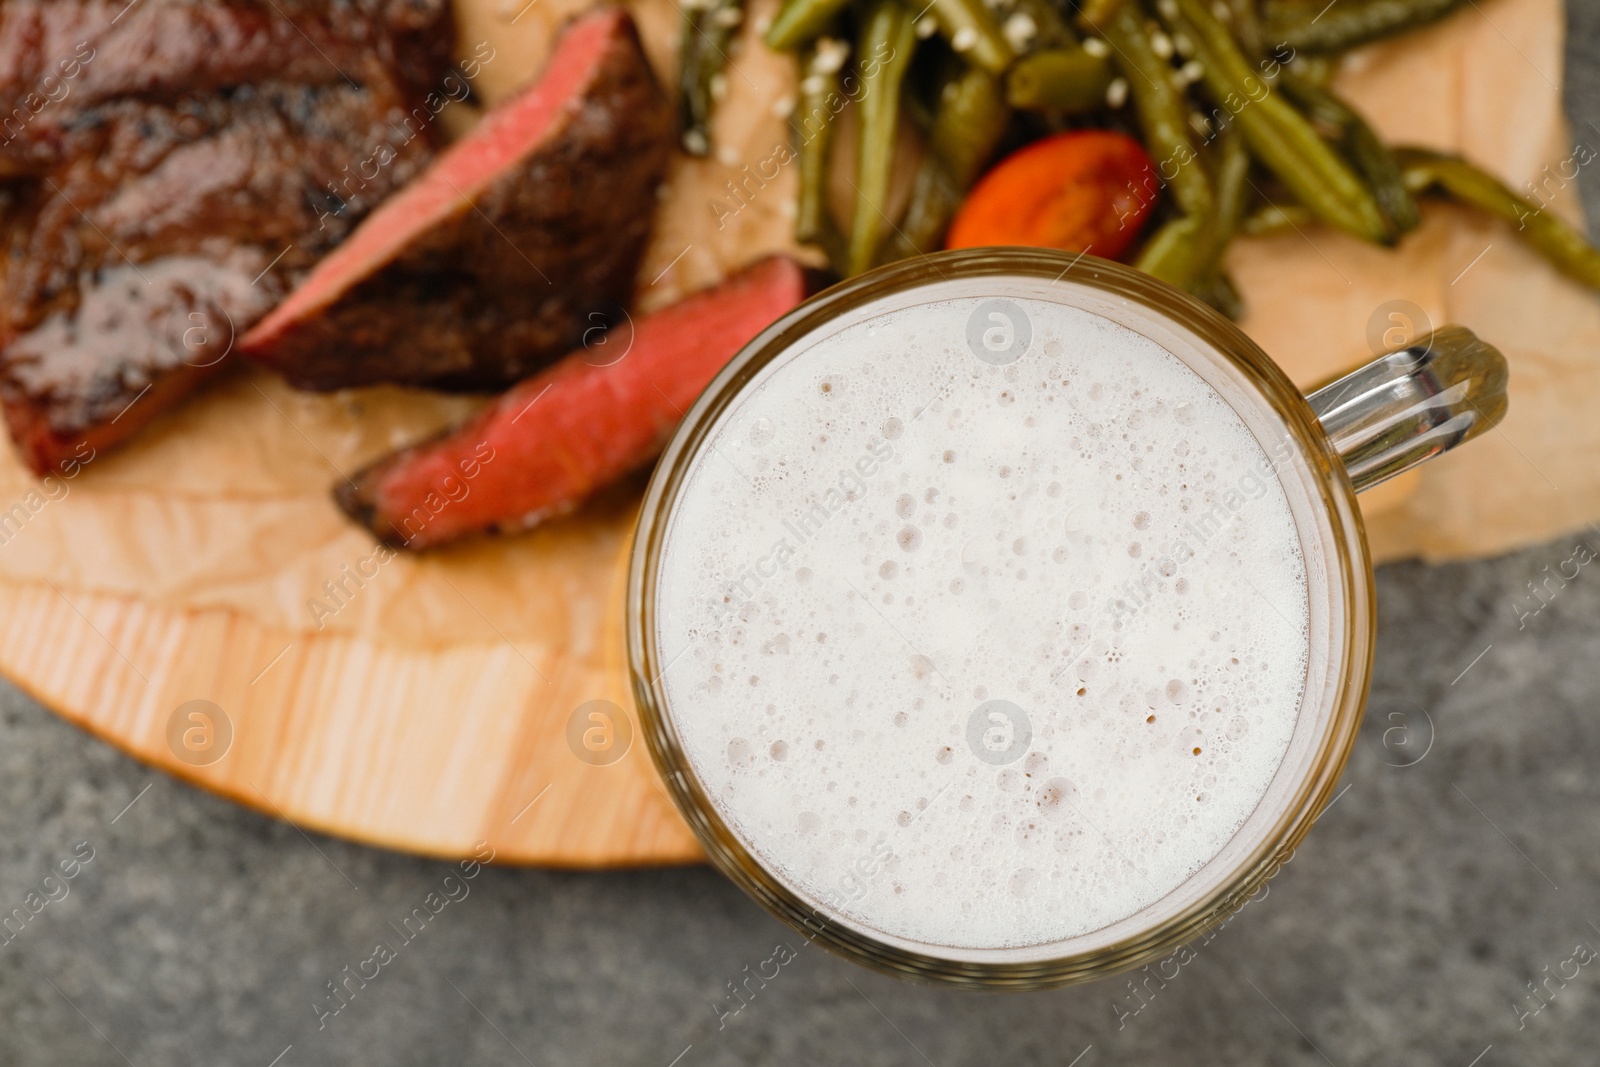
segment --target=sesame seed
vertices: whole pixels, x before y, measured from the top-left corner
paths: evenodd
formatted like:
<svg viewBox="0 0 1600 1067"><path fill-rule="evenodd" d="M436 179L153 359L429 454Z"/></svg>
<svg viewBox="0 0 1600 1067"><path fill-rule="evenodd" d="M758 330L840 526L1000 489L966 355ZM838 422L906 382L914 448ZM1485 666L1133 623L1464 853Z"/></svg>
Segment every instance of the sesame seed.
<svg viewBox="0 0 1600 1067"><path fill-rule="evenodd" d="M815 58L812 63L812 70L822 74L833 74L842 68L850 53L850 46L846 41L830 38L822 38L817 42Z"/></svg>
<svg viewBox="0 0 1600 1067"><path fill-rule="evenodd" d="M1003 35L1016 51L1023 51L1036 36L1038 31L1037 25L1031 17L1025 13L1019 12L1010 16L1005 22L1002 29Z"/></svg>

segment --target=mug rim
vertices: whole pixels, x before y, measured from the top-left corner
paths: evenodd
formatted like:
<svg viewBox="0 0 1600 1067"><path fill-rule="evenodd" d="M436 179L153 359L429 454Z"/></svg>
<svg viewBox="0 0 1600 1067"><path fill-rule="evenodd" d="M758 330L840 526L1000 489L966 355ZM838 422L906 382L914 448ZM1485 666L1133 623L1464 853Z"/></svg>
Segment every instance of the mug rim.
<svg viewBox="0 0 1600 1067"><path fill-rule="evenodd" d="M915 981L988 988L1043 989L1102 977L1159 959L1221 922L1245 904L1288 859L1326 805L1354 747L1370 685L1376 618L1375 589L1365 530L1348 473L1302 391L1236 324L1186 293L1121 263L1047 249L1008 247L952 250L886 265L831 286L789 311L750 341L721 369L679 423L648 483L630 552L626 610L627 660L641 727L655 767L713 865L759 903L811 941L865 965ZM1262 841L1213 892L1151 927L1089 952L1027 961L966 961L934 956L883 943L831 919L766 870L726 824L696 777L670 719L669 708L655 636L657 577L670 516L702 443L763 368L826 323L882 297L942 281L1017 275L1088 286L1136 303L1198 337L1248 379L1290 430L1314 476L1315 494L1337 550L1328 583L1344 607L1343 633L1333 643L1335 686L1329 717L1305 776Z"/></svg>

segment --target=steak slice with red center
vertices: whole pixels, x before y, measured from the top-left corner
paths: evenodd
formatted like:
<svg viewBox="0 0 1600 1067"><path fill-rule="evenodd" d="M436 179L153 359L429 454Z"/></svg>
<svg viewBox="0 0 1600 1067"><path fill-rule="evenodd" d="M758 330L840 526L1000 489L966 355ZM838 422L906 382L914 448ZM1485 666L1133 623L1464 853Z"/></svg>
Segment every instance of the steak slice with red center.
<svg viewBox="0 0 1600 1067"><path fill-rule="evenodd" d="M304 388L327 389L382 382L471 389L502 388L535 372L577 345L585 331L613 314L629 297L673 139L673 113L643 54L633 20L621 8L602 8L568 25L538 83L492 111L473 132L442 154L421 178L373 212L347 241L321 262L300 287L245 337L242 350Z"/></svg>
<svg viewBox="0 0 1600 1067"><path fill-rule="evenodd" d="M685 412L733 355L817 288L818 277L787 256L759 260L719 283L612 331L601 343L581 349L513 388L453 430L380 459L334 489L339 506L383 540L397 547L424 550L478 533L520 531L572 510L619 477L648 464L660 451Z"/></svg>

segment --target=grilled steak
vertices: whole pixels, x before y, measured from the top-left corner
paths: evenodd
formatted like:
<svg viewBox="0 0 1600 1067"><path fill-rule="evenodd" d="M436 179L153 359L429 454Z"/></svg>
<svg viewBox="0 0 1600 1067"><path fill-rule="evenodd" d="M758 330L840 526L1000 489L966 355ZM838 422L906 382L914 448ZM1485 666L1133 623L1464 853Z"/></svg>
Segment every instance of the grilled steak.
<svg viewBox="0 0 1600 1067"><path fill-rule="evenodd" d="M711 289L700 291L607 335L604 343L576 351L543 372L515 386L465 423L435 438L384 457L335 489L335 498L346 512L392 546L421 550L487 531L514 532L570 511L616 479L649 463L659 452L688 407L739 350L818 287L815 275L790 258L779 256L753 263Z"/></svg>
<svg viewBox="0 0 1600 1067"><path fill-rule="evenodd" d="M14 171L32 169L51 162L52 136L69 115L125 96L160 102L274 81L299 85L368 84L395 80L431 87L448 58L452 35L439 31L444 0L134 0L5 0L0 3L0 165Z"/></svg>
<svg viewBox="0 0 1600 1067"><path fill-rule="evenodd" d="M131 7L91 0L13 0L0 6L0 100L12 107L0 120L4 258L0 263L0 400L13 436L32 468L41 472L119 442L212 371L248 329L383 196L421 171L432 158L430 112L410 74L438 80L444 67L428 57L450 42L443 0L268 0L264 3L143 0Z"/></svg>
<svg viewBox="0 0 1600 1067"><path fill-rule="evenodd" d="M492 112L472 133L445 152L419 180L376 210L292 295L246 336L242 349L304 388L327 389L384 381L476 390L503 387L540 369L568 351L628 298L673 140L671 108L649 69L631 18L621 8L604 8L576 20L565 30L539 82Z"/></svg>

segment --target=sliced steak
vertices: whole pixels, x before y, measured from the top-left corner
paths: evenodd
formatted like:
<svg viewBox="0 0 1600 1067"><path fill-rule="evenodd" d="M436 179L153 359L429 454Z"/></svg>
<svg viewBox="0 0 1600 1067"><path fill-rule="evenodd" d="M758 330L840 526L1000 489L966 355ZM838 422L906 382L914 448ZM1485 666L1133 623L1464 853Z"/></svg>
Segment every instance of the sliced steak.
<svg viewBox="0 0 1600 1067"><path fill-rule="evenodd" d="M159 91L70 95L31 119L22 132L35 150L5 186L6 207L0 220L0 400L13 436L31 467L41 472L119 442L210 373L254 322L355 225L363 210L422 171L433 155L429 125L410 118L422 90L402 78L393 47L376 48L345 69L357 82L319 72L304 84L276 77L258 81L257 42L242 41L235 82L216 88L229 57L220 44L186 95L174 81ZM121 28L146 9L165 20L164 47L176 49L184 27L191 46L208 39L220 11L230 15L254 5L143 0L114 25ZM43 24L105 5L63 2L0 4L0 50L24 54ZM377 2L277 3L305 18L312 10L347 14ZM91 67L148 36L119 37L103 29ZM354 42L370 44L383 24L352 21L343 22ZM12 9L59 8L67 14L23 19Z"/></svg>
<svg viewBox="0 0 1600 1067"><path fill-rule="evenodd" d="M45 88L45 77L63 72L79 108L132 95L166 99L273 79L316 85L346 79L341 67L359 67L368 57L394 66L402 55L421 51L434 56L428 75L436 73L452 42L450 33L441 33L448 0L32 0L6 0L0 7L0 99L14 100L20 93ZM57 63L72 56L82 61L82 71L60 72Z"/></svg>
<svg viewBox="0 0 1600 1067"><path fill-rule="evenodd" d="M261 83L368 86L391 81L431 87L448 60L452 34L438 32L447 0L136 0L8 0L0 5L0 166L13 173L47 168L61 149L56 139L75 117L106 102L131 98L162 103Z"/></svg>
<svg viewBox="0 0 1600 1067"><path fill-rule="evenodd" d="M483 531L516 531L572 510L598 490L654 459L687 409L731 357L816 287L817 277L787 257L772 257L753 264L719 284L622 327L510 390L467 422L439 437L385 457L336 488L335 497L345 511L387 543L422 550Z"/></svg>
<svg viewBox="0 0 1600 1067"><path fill-rule="evenodd" d="M248 322L270 306L270 298L250 281L263 265L266 257L237 246L220 256L171 256L141 264L107 268L83 280L71 310L54 313L7 348L4 386L0 398L13 440L32 469L42 474L75 460L84 462L125 439L205 379L227 354L236 321Z"/></svg>
<svg viewBox="0 0 1600 1067"><path fill-rule="evenodd" d="M586 330L628 300L673 139L673 111L649 68L630 15L612 6L578 18L565 29L539 82L492 112L472 133L445 152L419 180L381 206L278 307L243 338L244 353L279 370L297 386L319 390L386 382L466 389L495 389L526 377L574 347Z"/></svg>

